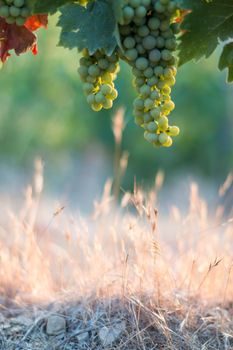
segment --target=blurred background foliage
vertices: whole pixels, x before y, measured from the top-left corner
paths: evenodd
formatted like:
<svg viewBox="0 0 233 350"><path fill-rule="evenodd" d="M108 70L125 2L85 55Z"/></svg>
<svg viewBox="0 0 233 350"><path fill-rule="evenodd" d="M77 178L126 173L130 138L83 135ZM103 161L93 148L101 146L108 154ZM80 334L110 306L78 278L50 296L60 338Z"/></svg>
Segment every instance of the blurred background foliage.
<svg viewBox="0 0 233 350"><path fill-rule="evenodd" d="M59 29L55 27L56 18L52 18L48 31L41 30L39 34L39 55L34 58L29 54L11 58L0 73L0 155L2 162L15 164L26 169L31 167L33 159L39 155L44 159L49 174L59 174L57 184L60 185L59 178L63 174L68 174L69 164L74 163L81 164L84 158L88 160L92 173L92 163L98 163L100 169L104 169L106 176L112 176L114 152L114 141L111 124L113 114L121 105L126 108L125 120L126 124L123 139L123 149L129 151L129 160L127 172L123 184L126 189L132 187L134 175L143 184L150 184L154 178L155 172L159 169L164 169L169 180L175 179L177 175L187 173L200 175L213 182L221 182L233 166L233 88L225 83L225 73L220 73L217 69L217 55L202 61L198 64L191 63L180 69L173 97L177 107L172 116L173 124L180 126L182 132L171 149L155 149L143 139L143 131L134 124L132 113L132 104L135 94L131 84L131 71L123 64L116 84L119 94L113 110L96 113L91 111L85 100L77 72L78 59L76 52L57 47Z"/></svg>

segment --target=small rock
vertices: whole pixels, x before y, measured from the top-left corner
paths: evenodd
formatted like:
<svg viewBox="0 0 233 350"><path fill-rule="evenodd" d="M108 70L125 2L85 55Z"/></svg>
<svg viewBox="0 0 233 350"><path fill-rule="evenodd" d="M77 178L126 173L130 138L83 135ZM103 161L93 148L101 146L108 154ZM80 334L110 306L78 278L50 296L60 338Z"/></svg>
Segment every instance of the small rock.
<svg viewBox="0 0 233 350"><path fill-rule="evenodd" d="M115 342L121 335L125 330L126 329L126 325L124 321L117 323L109 327L106 326L101 328L99 331L99 337L101 341L103 346L108 346Z"/></svg>
<svg viewBox="0 0 233 350"><path fill-rule="evenodd" d="M61 316L53 315L49 317L48 316L46 328L46 333L49 335L57 335L62 333L66 331L66 320Z"/></svg>
<svg viewBox="0 0 233 350"><path fill-rule="evenodd" d="M87 342L87 341L89 337L89 333L88 332L84 332L80 334L77 336L77 338L80 344L81 343Z"/></svg>

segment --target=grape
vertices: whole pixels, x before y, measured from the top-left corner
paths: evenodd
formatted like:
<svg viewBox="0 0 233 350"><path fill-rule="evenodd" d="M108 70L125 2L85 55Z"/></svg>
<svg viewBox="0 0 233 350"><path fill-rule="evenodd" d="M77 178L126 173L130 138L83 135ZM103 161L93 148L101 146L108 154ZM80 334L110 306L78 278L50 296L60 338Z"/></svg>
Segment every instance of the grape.
<svg viewBox="0 0 233 350"><path fill-rule="evenodd" d="M165 8L166 9L164 5L162 5L160 1L158 1L156 2L154 7L157 12L160 13L161 13L165 12Z"/></svg>
<svg viewBox="0 0 233 350"><path fill-rule="evenodd" d="M5 5L4 4L1 8L0 6L0 16L6 18L9 16L9 7Z"/></svg>
<svg viewBox="0 0 233 350"><path fill-rule="evenodd" d="M135 39L132 37L126 37L123 43L123 44L127 49L131 49L134 48L134 47L136 43Z"/></svg>
<svg viewBox="0 0 233 350"><path fill-rule="evenodd" d="M128 6L126 6L123 10L123 15L124 19L128 20L130 21L134 16L134 11L132 7Z"/></svg>
<svg viewBox="0 0 233 350"><path fill-rule="evenodd" d="M151 115L156 121L158 117L159 119L159 117L161 113L161 112L160 108L156 107L158 108L153 108L150 112Z"/></svg>
<svg viewBox="0 0 233 350"><path fill-rule="evenodd" d="M165 131L167 130L169 126L169 122L167 117L165 116L161 116L158 120L158 126L161 131Z"/></svg>
<svg viewBox="0 0 233 350"><path fill-rule="evenodd" d="M115 51L111 56L107 56L105 53L100 50L96 51L94 55L89 54L88 50L82 50L82 56L79 61L80 65L78 72L80 76L82 81L84 82L83 87L84 92L87 96L87 101L88 103L94 111L99 111L103 109L110 109L113 105L113 101L117 98L118 94L114 87L114 81L116 77L119 67L118 60L119 62L119 56Z"/></svg>
<svg viewBox="0 0 233 350"><path fill-rule="evenodd" d="M144 6L140 6L136 8L135 12L135 16L141 18L145 17L145 16L147 12L146 8Z"/></svg>
<svg viewBox="0 0 233 350"><path fill-rule="evenodd" d="M150 50L154 48L156 45L156 40L153 36L149 35L143 39L142 44L146 50Z"/></svg>
<svg viewBox="0 0 233 350"><path fill-rule="evenodd" d="M159 62L161 58L161 52L157 49L153 49L155 50L150 51L149 56L149 60L153 62Z"/></svg>
<svg viewBox="0 0 233 350"><path fill-rule="evenodd" d="M150 18L148 22L148 25L151 30L157 30L160 26L160 20L157 18Z"/></svg>
<svg viewBox="0 0 233 350"><path fill-rule="evenodd" d="M25 23L25 18L21 17L17 17L19 18L16 18L15 23L19 26L23 26Z"/></svg>
<svg viewBox="0 0 233 350"><path fill-rule="evenodd" d="M154 122L149 122L146 127L147 130L152 133L152 132L156 132L158 128L158 127L157 123L153 121Z"/></svg>
<svg viewBox="0 0 233 350"><path fill-rule="evenodd" d="M171 137L169 136L168 135L167 141L163 143L163 146L166 147L170 147L171 146L173 142Z"/></svg>
<svg viewBox="0 0 233 350"><path fill-rule="evenodd" d="M169 135L172 136L178 136L180 132L179 128L176 126L170 126L169 131Z"/></svg>
<svg viewBox="0 0 233 350"><path fill-rule="evenodd" d="M5 18L6 23L11 24L15 24L19 26L23 26L25 23L26 19L30 16L30 12L29 8L25 5L25 0L7 0L3 1L0 2L0 16L4 18Z"/></svg>
<svg viewBox="0 0 233 350"><path fill-rule="evenodd" d="M129 2L130 6L134 7L132 8L137 8L141 3L141 1L139 0L130 0Z"/></svg>
<svg viewBox="0 0 233 350"><path fill-rule="evenodd" d="M137 68L140 70L144 70L149 66L149 62L146 58L142 57L141 57L137 59L135 65L136 65L136 69Z"/></svg>
<svg viewBox="0 0 233 350"><path fill-rule="evenodd" d="M140 26L137 31L137 32L140 37L144 37L148 36L150 32L148 27L146 26Z"/></svg>
<svg viewBox="0 0 233 350"><path fill-rule="evenodd" d="M171 147L172 143L172 137L179 135L179 128L175 126L169 126L169 114L175 108L175 104L171 99L171 87L175 84L176 68L177 63L174 53L176 49L177 43L176 35L179 31L179 25L175 23L176 17L177 0L124 0L122 6L122 17L119 21L119 38L121 43L111 56L107 56L102 50L97 50L92 56L87 49L82 51L82 56L80 59L80 66L78 70L80 77L83 82L83 90L87 97L87 101L94 111L99 111L103 108L108 109L112 107L114 101L117 97L118 93L114 86L114 81L119 70L119 57L132 67L133 81L137 94L133 104L133 112L136 124L144 129L144 135L145 139L155 146ZM24 6L24 2L20 5L23 0L14 0L14 6L20 8ZM85 0L78 0L79 4L84 4Z"/></svg>
<svg viewBox="0 0 233 350"><path fill-rule="evenodd" d="M23 6L25 2L24 0L14 0L14 5L19 8Z"/></svg>
<svg viewBox="0 0 233 350"><path fill-rule="evenodd" d="M164 144L168 141L168 135L164 132L160 134L159 134L158 138L159 142L163 145Z"/></svg>
<svg viewBox="0 0 233 350"><path fill-rule="evenodd" d="M158 135L154 133L145 132L144 135L145 139L149 142L152 143L152 144L157 142L158 140Z"/></svg>
<svg viewBox="0 0 233 350"><path fill-rule="evenodd" d="M147 78L152 78L154 74L153 69L150 67L148 67L145 71L144 69L143 75Z"/></svg>
<svg viewBox="0 0 233 350"><path fill-rule="evenodd" d="M135 49L129 49L131 50L126 50L125 53L126 58L130 61L133 61L137 59L138 55L138 51Z"/></svg>

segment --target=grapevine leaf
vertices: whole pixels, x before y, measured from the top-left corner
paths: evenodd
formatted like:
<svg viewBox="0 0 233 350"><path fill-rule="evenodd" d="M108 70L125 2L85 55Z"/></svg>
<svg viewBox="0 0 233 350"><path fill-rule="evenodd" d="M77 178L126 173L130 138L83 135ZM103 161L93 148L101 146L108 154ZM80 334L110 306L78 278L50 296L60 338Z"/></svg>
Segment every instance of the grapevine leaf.
<svg viewBox="0 0 233 350"><path fill-rule="evenodd" d="M37 54L37 44L36 46L37 39L34 33L33 33L24 26L18 26L14 24L8 25L3 18L0 18L0 61L5 62L10 55L9 52L10 50L14 50L17 55L19 55L28 51L31 50L33 54Z"/></svg>
<svg viewBox="0 0 233 350"><path fill-rule="evenodd" d="M91 54L95 53L98 49L104 49L108 55L112 54L117 44L115 36L117 24L112 4L112 1L104 0L101 0L92 2L85 7L75 4L69 4L61 8L61 15L58 24L62 29L59 45L70 49L77 48L80 50L87 48Z"/></svg>
<svg viewBox="0 0 233 350"><path fill-rule="evenodd" d="M191 10L191 13L186 16L182 25L184 33L181 37L181 42L179 46L179 57L180 59L179 64L181 65L191 60L195 60L196 61L203 57L208 58L216 48L220 41L224 41L233 36L233 7L232 0L218 0L207 2L204 0L183 0L183 3L186 8Z"/></svg>
<svg viewBox="0 0 233 350"><path fill-rule="evenodd" d="M60 7L68 3L72 2L72 0L28 0L28 6L32 9L33 13L37 14L40 13L53 13L57 11L59 7Z"/></svg>
<svg viewBox="0 0 233 350"><path fill-rule="evenodd" d="M221 70L225 70L223 69L228 68L228 76L227 81L229 82L233 82L233 42L230 42L224 46L222 53L220 57L219 64L219 69Z"/></svg>
<svg viewBox="0 0 233 350"><path fill-rule="evenodd" d="M112 2L113 9L115 16L116 19L118 23L121 23L123 18L122 8L123 6L123 0L111 0Z"/></svg>

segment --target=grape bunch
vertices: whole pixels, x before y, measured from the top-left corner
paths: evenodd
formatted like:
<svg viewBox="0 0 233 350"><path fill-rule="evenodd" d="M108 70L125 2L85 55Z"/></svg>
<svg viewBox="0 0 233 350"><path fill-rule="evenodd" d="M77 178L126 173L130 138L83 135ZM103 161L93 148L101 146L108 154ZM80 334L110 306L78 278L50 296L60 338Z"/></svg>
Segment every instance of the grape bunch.
<svg viewBox="0 0 233 350"><path fill-rule="evenodd" d="M87 101L88 103L94 111L99 111L103 108L108 109L112 108L113 102L117 97L118 93L114 85L114 80L116 79L119 68L119 56L115 51L111 56L107 56L103 51L99 50L92 55L90 55L87 49L82 51L82 56L80 59L80 64L78 70L80 77L83 82L83 90L87 97Z"/></svg>
<svg viewBox="0 0 233 350"><path fill-rule="evenodd" d="M138 95L134 102L134 110L135 122L145 130L144 135L145 139L154 145L168 147L172 145L172 136L177 136L179 133L179 128L175 126L170 126L168 118L171 111L175 108L175 104L171 99L171 87L175 84L176 68L176 59L173 52L176 50L176 36L179 32L179 25L174 22L177 8L176 2L171 0L127 0L122 10L123 18L119 27L123 50L121 57L131 66L134 77L134 85L137 91Z"/></svg>
<svg viewBox="0 0 233 350"><path fill-rule="evenodd" d="M30 15L30 10L27 5L26 0L0 0L0 17L3 17L8 24L15 24L19 26L23 26L26 21L26 20Z"/></svg>

